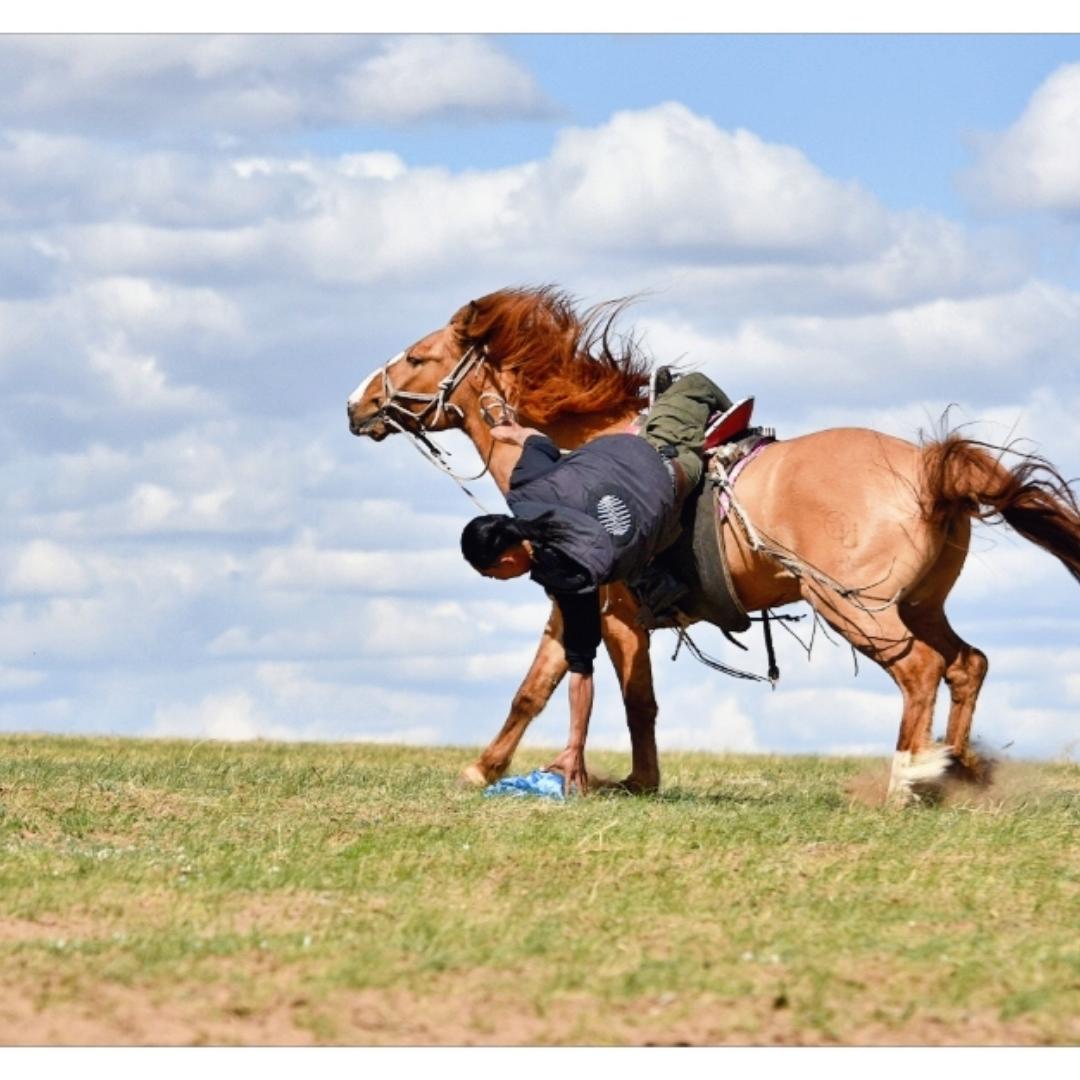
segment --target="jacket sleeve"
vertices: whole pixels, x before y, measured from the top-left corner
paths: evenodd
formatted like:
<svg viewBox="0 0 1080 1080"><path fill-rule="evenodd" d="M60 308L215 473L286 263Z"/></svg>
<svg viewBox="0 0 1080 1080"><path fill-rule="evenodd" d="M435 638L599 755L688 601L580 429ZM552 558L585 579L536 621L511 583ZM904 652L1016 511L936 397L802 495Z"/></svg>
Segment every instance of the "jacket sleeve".
<svg viewBox="0 0 1080 1080"><path fill-rule="evenodd" d="M599 594L597 588L585 593L554 593L563 619L563 643L570 671L585 674L593 673L593 663L601 640Z"/></svg>
<svg viewBox="0 0 1080 1080"><path fill-rule="evenodd" d="M525 441L522 453L511 474L510 481L510 489L512 490L539 478L552 470L559 463L561 456L559 449L551 439L543 435L531 435Z"/></svg>

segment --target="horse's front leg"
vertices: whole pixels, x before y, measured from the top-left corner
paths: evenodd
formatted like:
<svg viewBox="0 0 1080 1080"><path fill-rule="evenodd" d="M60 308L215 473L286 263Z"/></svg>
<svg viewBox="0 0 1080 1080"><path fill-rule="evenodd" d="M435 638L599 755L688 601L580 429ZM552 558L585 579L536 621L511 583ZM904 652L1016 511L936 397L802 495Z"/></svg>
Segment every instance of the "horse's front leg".
<svg viewBox="0 0 1080 1080"><path fill-rule="evenodd" d="M632 750L632 770L619 786L633 793L655 792L659 788L660 774L655 737L655 725L657 710L649 651L649 634L638 622L639 605L624 584L608 586L601 618L602 637L618 677L625 705Z"/></svg>
<svg viewBox="0 0 1080 1080"><path fill-rule="evenodd" d="M502 777L508 769L515 751L531 721L542 711L567 671L567 664L562 639L562 618L557 604L553 604L553 608L529 671L512 700L510 712L499 733L477 760L463 771L460 778L462 782L477 786L486 786Z"/></svg>

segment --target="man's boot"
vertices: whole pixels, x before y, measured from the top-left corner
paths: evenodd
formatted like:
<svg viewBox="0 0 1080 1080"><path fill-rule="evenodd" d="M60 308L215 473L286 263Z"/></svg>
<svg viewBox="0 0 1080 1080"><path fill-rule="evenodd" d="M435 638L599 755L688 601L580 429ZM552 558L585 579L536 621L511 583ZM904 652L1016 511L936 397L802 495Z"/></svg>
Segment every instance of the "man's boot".
<svg viewBox="0 0 1080 1080"><path fill-rule="evenodd" d="M650 396L650 407L672 386L675 378L669 366L662 366L655 369L651 377Z"/></svg>
<svg viewBox="0 0 1080 1080"><path fill-rule="evenodd" d="M689 594L689 587L664 566L654 561L648 564L635 580L628 583L640 604L638 623L649 630L676 626L680 624L679 602Z"/></svg>

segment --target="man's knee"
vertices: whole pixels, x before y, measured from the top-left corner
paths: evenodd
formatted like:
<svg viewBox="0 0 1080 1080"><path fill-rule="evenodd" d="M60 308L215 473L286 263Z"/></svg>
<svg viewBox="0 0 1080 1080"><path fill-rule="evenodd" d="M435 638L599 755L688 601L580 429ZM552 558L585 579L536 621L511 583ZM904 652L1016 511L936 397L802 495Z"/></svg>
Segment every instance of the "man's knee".
<svg viewBox="0 0 1080 1080"><path fill-rule="evenodd" d="M670 400L678 396L698 402L708 407L710 412L723 411L731 407L731 401L721 388L707 376L699 372L691 372L678 379L664 396Z"/></svg>

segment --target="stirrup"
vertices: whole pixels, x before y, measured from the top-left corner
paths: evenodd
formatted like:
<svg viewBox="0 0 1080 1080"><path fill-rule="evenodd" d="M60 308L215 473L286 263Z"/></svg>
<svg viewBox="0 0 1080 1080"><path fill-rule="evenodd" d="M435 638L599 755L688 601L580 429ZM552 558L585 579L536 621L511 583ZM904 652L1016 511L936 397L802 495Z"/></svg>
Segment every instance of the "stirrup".
<svg viewBox="0 0 1080 1080"><path fill-rule="evenodd" d="M629 585L640 605L638 621L644 628L649 629L678 625L679 617L683 614L677 605L690 594L689 586L668 570L649 563Z"/></svg>

